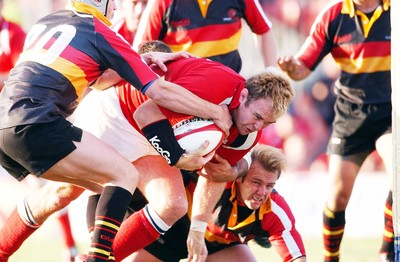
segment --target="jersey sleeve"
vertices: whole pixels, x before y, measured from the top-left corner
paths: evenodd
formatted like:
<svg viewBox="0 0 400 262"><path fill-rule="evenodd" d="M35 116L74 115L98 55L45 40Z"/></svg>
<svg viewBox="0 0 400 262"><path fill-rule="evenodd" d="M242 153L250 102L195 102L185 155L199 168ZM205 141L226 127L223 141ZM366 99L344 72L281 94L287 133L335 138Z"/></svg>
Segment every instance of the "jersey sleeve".
<svg viewBox="0 0 400 262"><path fill-rule="evenodd" d="M314 22L309 35L301 48L296 56L311 70L314 70L324 57L331 52L332 48L332 42L328 35L329 26L330 22L334 19L337 12L340 12L340 10L337 6L336 8L327 8L323 9Z"/></svg>
<svg viewBox="0 0 400 262"><path fill-rule="evenodd" d="M245 14L244 18L247 23L251 29L253 33L258 34L263 34L267 32L272 28L272 24L271 22L266 16L258 0L245 0L245 7L244 14Z"/></svg>
<svg viewBox="0 0 400 262"><path fill-rule="evenodd" d="M279 254L283 261L291 261L296 258L306 255L304 245L301 237L295 226L295 219L291 211L289 206L283 197L278 192L274 190L271 194L272 211L264 215L262 222L262 228L269 233L269 239Z"/></svg>
<svg viewBox="0 0 400 262"><path fill-rule="evenodd" d="M251 133L245 136L240 135L235 127L231 127L229 138L227 138L228 142L220 147L216 152L220 156L225 159L229 162L231 166L235 165L242 158L257 144L261 137L262 131L256 132Z"/></svg>
<svg viewBox="0 0 400 262"><path fill-rule="evenodd" d="M96 41L96 45L99 50L102 61L106 66L114 70L123 78L137 89L142 90L150 82L158 78L158 76L145 64L141 58L123 38L117 33L112 30L103 23L97 19L95 19Z"/></svg>

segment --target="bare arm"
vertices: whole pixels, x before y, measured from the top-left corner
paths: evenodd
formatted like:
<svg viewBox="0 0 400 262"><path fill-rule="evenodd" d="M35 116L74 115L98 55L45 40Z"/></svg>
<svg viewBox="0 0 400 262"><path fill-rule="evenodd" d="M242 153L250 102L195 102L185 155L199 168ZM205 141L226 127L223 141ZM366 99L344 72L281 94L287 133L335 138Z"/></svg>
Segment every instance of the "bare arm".
<svg viewBox="0 0 400 262"><path fill-rule="evenodd" d="M304 64L300 59L292 57L293 56L286 56L282 57L279 57L277 62L278 66L281 70L286 72L290 78L297 81L302 80L308 76L312 71L304 65Z"/></svg>
<svg viewBox="0 0 400 262"><path fill-rule="evenodd" d="M191 219L191 225L187 241L188 251L188 257L189 261L205 261L207 256L207 251L205 243L204 236L205 228L200 229L195 225L201 223L205 225L211 220L212 213L214 208L222 193L225 187L225 183L217 183L205 178L200 176L197 183L193 198L192 212Z"/></svg>
<svg viewBox="0 0 400 262"><path fill-rule="evenodd" d="M189 115L212 119L218 127L220 127L228 136L230 127L232 124L231 116L226 106L220 106L209 102L200 98L181 86L175 84L164 80L164 79L159 78L147 89L146 94L149 97L157 104L172 111ZM151 115L147 117L148 122L152 122Z"/></svg>
<svg viewBox="0 0 400 262"><path fill-rule="evenodd" d="M216 182L229 182L233 181L242 176L246 173L249 167L247 161L244 159L239 160L234 166L231 166L228 161L216 154L214 157L213 162L208 162L204 167L205 173L199 173L199 174Z"/></svg>
<svg viewBox="0 0 400 262"><path fill-rule="evenodd" d="M277 56L276 45L275 39L272 32L268 30L268 32L258 36L260 42L259 44L257 40L257 45L260 45L259 46L265 67L272 66L276 66L276 60Z"/></svg>
<svg viewBox="0 0 400 262"><path fill-rule="evenodd" d="M90 87L93 89L100 91L104 90L111 87L112 86L116 85L118 83L123 80L116 71L115 71L111 69L107 69Z"/></svg>

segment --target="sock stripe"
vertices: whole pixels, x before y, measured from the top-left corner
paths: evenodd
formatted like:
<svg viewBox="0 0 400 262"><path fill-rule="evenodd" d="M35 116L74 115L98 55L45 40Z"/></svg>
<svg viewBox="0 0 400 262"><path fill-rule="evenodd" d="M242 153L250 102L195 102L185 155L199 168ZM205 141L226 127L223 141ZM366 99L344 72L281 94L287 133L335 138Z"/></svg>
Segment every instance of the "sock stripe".
<svg viewBox="0 0 400 262"><path fill-rule="evenodd" d="M108 257L110 255L110 251L100 248L103 247L108 249L108 247L97 243L96 245L95 243L96 247L90 247L90 249L89 250L94 253L99 254L100 254L104 255Z"/></svg>
<svg viewBox="0 0 400 262"><path fill-rule="evenodd" d="M119 226L121 223L121 222L112 218L105 216L96 216L96 220L102 220L107 221L111 223L115 224Z"/></svg>
<svg viewBox="0 0 400 262"><path fill-rule="evenodd" d="M161 234L165 234L166 231L161 228L156 222L150 214L149 207L147 204L144 208L144 212L146 217L154 228Z"/></svg>
<svg viewBox="0 0 400 262"><path fill-rule="evenodd" d="M119 226L119 225L102 220L96 220L95 223L95 228L99 228L99 226L104 228L104 227L108 228L107 227L112 229L113 230L114 230L118 231L120 227Z"/></svg>
<svg viewBox="0 0 400 262"><path fill-rule="evenodd" d="M95 230L99 230L109 233L110 233L114 238L117 233L117 231L108 229L107 228L99 227L95 227Z"/></svg>
<svg viewBox="0 0 400 262"><path fill-rule="evenodd" d="M343 234L344 232L344 228L338 230L334 230L331 228L327 229L329 228L323 228L323 234L327 236L338 236Z"/></svg>
<svg viewBox="0 0 400 262"><path fill-rule="evenodd" d="M21 219L27 226L35 229L40 227L40 224L39 224L34 220L32 215L29 209L29 207L26 200L27 196L25 196L24 199L17 204L17 210L19 215Z"/></svg>

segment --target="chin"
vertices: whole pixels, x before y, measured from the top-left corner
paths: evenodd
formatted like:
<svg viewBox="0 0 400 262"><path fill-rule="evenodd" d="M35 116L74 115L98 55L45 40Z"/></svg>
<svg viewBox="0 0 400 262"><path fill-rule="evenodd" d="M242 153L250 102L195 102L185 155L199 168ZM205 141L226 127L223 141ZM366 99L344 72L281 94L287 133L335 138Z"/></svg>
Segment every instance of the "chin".
<svg viewBox="0 0 400 262"><path fill-rule="evenodd" d="M255 210L259 208L260 208L261 204L252 202L248 202L250 203L246 203L246 205L249 209L254 210Z"/></svg>

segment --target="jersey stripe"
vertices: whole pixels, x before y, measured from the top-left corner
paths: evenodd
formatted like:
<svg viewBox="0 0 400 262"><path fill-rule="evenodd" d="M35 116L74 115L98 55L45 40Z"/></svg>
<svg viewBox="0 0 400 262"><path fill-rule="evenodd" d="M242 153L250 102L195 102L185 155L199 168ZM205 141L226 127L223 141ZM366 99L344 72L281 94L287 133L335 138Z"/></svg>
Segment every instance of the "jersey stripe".
<svg viewBox="0 0 400 262"><path fill-rule="evenodd" d="M240 30L233 35L229 38L219 40L211 41L206 41L198 42L191 44L174 45L172 44L170 45L171 49L175 52L183 50L188 52L195 56L202 57L207 57L214 56L231 52L237 49L237 45L240 41L242 31Z"/></svg>

